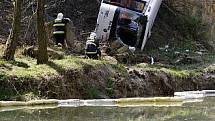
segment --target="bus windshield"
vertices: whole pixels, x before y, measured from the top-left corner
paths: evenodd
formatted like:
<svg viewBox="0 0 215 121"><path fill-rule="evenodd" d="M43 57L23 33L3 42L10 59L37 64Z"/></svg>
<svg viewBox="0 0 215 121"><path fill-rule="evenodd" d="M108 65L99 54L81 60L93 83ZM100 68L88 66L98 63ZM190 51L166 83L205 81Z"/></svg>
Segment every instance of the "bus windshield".
<svg viewBox="0 0 215 121"><path fill-rule="evenodd" d="M105 0L102 2L114 5L125 8L139 12L141 12L141 14L144 10L146 3L145 1L141 0Z"/></svg>

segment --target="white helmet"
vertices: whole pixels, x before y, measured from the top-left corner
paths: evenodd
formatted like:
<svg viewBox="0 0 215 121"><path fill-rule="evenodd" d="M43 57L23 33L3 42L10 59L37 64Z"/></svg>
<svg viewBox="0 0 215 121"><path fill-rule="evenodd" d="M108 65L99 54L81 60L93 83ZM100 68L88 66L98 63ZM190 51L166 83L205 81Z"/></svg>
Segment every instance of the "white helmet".
<svg viewBox="0 0 215 121"><path fill-rule="evenodd" d="M57 18L57 19L62 20L63 18L63 13L58 13Z"/></svg>
<svg viewBox="0 0 215 121"><path fill-rule="evenodd" d="M89 39L96 39L96 33L95 32L91 32L90 35Z"/></svg>

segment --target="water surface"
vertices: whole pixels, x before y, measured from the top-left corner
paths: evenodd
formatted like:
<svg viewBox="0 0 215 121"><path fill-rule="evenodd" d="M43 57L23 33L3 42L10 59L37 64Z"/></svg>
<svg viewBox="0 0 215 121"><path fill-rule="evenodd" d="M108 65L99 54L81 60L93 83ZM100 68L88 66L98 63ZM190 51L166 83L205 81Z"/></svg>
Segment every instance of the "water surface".
<svg viewBox="0 0 215 121"><path fill-rule="evenodd" d="M145 106L139 107L61 107L46 109L19 109L8 111L3 109L0 113L0 121L215 121L215 97L211 97L209 98L205 98L203 102L198 102L186 103L181 106L161 107L149 106L143 107Z"/></svg>

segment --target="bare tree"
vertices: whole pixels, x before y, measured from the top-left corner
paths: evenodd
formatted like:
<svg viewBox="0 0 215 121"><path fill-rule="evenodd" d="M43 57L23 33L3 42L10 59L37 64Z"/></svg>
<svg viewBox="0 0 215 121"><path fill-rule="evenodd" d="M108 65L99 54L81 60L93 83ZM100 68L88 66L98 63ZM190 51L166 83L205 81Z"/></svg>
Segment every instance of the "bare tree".
<svg viewBox="0 0 215 121"><path fill-rule="evenodd" d="M14 12L13 15L14 13L13 20L12 29L9 36L6 44L6 48L3 54L3 58L7 60L14 60L14 57L16 49L19 36L21 23L21 9L23 1L24 0L15 0Z"/></svg>
<svg viewBox="0 0 215 121"><path fill-rule="evenodd" d="M37 64L44 64L48 62L47 46L47 36L45 28L44 14L45 10L44 11L45 7L44 9L45 0L38 0L37 3L37 33L38 49L37 60Z"/></svg>

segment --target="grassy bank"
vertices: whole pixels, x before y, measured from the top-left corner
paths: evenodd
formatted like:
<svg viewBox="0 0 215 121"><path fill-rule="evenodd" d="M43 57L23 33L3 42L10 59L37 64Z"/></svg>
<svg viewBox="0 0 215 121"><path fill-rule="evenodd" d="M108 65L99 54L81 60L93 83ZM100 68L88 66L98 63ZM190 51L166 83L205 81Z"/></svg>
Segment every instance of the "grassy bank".
<svg viewBox="0 0 215 121"><path fill-rule="evenodd" d="M100 79L104 81L105 80L111 80L108 78L111 78L115 72L113 71L117 71L123 74L126 72L125 68L121 65L117 65L103 61L94 60L88 59L84 59L77 57L69 56L65 56L64 59L58 60L51 60L47 63L49 64L37 65L35 59L28 57L22 56L16 58L16 61L10 61L0 60L0 80L2 83L0 90L1 90L0 99L3 100L26 100L34 98L44 98L51 97L56 98L57 93L65 93L61 91L65 91L65 86L71 87L80 82L82 87L83 85L85 88L84 83L89 83L90 80L93 80L94 76L98 81L100 77ZM98 90L93 88L89 87L85 93L90 93L88 94L84 94L89 96L89 98L93 98L97 96ZM47 95L39 89L43 88ZM49 92L53 89L53 92ZM64 92L68 94L70 92ZM74 88L70 90L75 90ZM51 90L48 88L52 88ZM104 77L102 76L107 75ZM109 83L111 82L106 82ZM76 88L78 87L73 87Z"/></svg>
<svg viewBox="0 0 215 121"><path fill-rule="evenodd" d="M205 74L214 75L215 65L211 64L210 66L192 70L180 69L158 65L149 65L145 63L137 64L133 66L128 66L120 64L116 64L100 60L93 60L70 56L66 56L62 59L58 60L50 60L48 64L40 65L36 65L36 59L23 56L17 56L16 61L8 61L0 60L0 79L1 83L0 90L0 100L29 100L47 98L56 98L60 99L75 98L82 98L86 99L93 98L115 98L124 97L147 96L171 95L174 91L179 90L207 89L207 85L214 84L214 81L210 83L203 75ZM191 86L179 87L179 85L186 85L186 83ZM203 88L196 88L197 85ZM196 83L196 85L191 84L189 83ZM200 82L196 82L199 78ZM205 84L200 84L205 81Z"/></svg>

